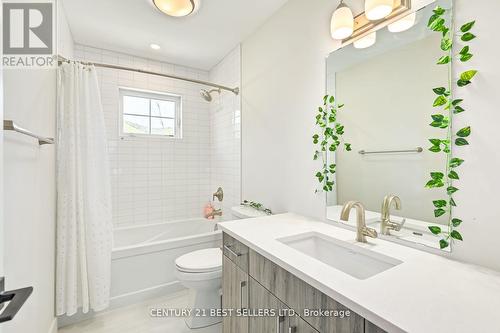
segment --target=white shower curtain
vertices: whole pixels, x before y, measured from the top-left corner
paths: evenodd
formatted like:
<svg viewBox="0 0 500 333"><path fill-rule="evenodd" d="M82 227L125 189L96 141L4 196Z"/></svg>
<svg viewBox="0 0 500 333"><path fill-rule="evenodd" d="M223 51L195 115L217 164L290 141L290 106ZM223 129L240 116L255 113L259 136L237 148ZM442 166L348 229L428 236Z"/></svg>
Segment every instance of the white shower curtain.
<svg viewBox="0 0 500 333"><path fill-rule="evenodd" d="M59 71L59 95L57 147L57 219L56 282L56 315L74 315L80 306L85 313L90 310L99 311L108 307L110 290L110 273L112 242L111 197L108 155L103 112L99 92L96 68L72 62L63 64Z"/></svg>

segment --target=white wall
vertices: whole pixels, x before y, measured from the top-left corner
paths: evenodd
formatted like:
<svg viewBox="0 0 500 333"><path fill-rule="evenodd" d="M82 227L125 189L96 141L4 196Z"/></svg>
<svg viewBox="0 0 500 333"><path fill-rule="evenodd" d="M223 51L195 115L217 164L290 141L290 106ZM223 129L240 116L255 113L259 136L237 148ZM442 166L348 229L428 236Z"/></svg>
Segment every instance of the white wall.
<svg viewBox="0 0 500 333"><path fill-rule="evenodd" d="M110 154L111 180L113 204L113 221L116 226L128 226L136 224L149 224L189 218L198 218L202 216L203 206L210 200L212 191L210 187L210 125L209 104L199 96L200 85L157 76L118 70L97 68ZM182 119L183 135L180 139L160 138L130 138L120 139L119 128L119 87L124 87L156 91L181 95L183 99ZM75 49L75 58L79 60L108 63L189 77L201 80L208 80L208 72L109 51L76 44Z"/></svg>
<svg viewBox="0 0 500 333"><path fill-rule="evenodd" d="M219 186L223 188L224 192L224 199L222 203L216 201L215 205L223 209L223 213L222 220L231 220L231 207L239 205L241 201L241 94L237 95L227 91L222 91L221 95L213 94L214 99L210 104L210 141L211 165L210 190L215 191ZM232 51L217 65L210 71L209 80L213 82L230 87L241 87L241 50L239 45Z"/></svg>
<svg viewBox="0 0 500 333"><path fill-rule="evenodd" d="M334 45L329 37L329 22L331 13L337 4L327 0L290 0L264 26L242 43L242 196L247 199L261 202L276 212L290 211L324 219L325 211L325 201L323 196L314 194L317 185L313 178L318 165L312 160L313 154L312 136L314 129L314 116L325 92L325 58Z"/></svg>
<svg viewBox="0 0 500 333"><path fill-rule="evenodd" d="M4 239L6 287L12 289L34 286L33 293L16 317L14 321L2 324L4 333L53 332L57 328L54 313L55 228L55 145L39 147L36 140L16 133L4 132L4 159L3 163L4 191ZM4 74L4 118L13 120L24 127L42 135L55 137L56 91L56 70L32 70L5 69ZM66 24L58 26L59 48L65 56L71 57L73 40ZM58 10L59 21L65 22L63 11Z"/></svg>
<svg viewBox="0 0 500 333"><path fill-rule="evenodd" d="M330 15L338 3L327 0L291 0L264 25L242 44L243 127L242 131L243 197L263 201L279 212L290 211L320 218L325 218L325 197L313 195L316 185L313 175L317 167L312 161L313 147L311 141L314 125L314 115L325 89L325 57L336 45L329 35L329 25ZM461 169L462 179L459 184L461 190L456 196L459 206L455 213L465 221L462 229L465 240L454 248L454 258L488 266L500 270L500 250L497 240L500 230L499 215L494 209L497 205L499 182L496 172L500 166L500 155L496 153L500 135L497 129L500 116L495 111L500 102L496 87L500 78L500 70L496 62L498 51L495 16L490 14L500 11L500 3L493 1L483 1L483 5L463 0L456 0L458 22L477 19L476 32L480 37L471 44L476 55L470 63L479 69L480 73L473 86L461 92L470 111L456 118L456 128L465 123L471 124L474 132L471 138L472 146L459 150L467 161ZM426 1L416 1L413 6L418 6ZM459 65L457 71L464 67Z"/></svg>

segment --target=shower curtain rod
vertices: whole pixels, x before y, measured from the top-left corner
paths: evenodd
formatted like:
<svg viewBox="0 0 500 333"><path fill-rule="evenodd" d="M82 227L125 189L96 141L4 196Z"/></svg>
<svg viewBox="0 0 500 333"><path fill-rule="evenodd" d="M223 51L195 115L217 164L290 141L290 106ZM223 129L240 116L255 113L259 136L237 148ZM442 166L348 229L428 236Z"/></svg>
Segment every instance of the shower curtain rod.
<svg viewBox="0 0 500 333"><path fill-rule="evenodd" d="M123 70L153 75L160 76L177 80L180 80L208 86L232 92L237 95L239 94L240 90L238 87L234 88L231 88L217 84L200 80L186 78L174 75L167 74L144 70L109 64L90 62L82 62L83 64L92 65L96 67L108 68L112 69ZM70 62L70 60L58 54L58 64L61 64L63 62Z"/></svg>

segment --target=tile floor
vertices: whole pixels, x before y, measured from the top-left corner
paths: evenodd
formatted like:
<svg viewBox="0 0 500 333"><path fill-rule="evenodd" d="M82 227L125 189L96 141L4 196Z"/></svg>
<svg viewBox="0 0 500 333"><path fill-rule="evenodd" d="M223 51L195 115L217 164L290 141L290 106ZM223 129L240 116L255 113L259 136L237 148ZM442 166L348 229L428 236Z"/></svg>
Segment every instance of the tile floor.
<svg viewBox="0 0 500 333"><path fill-rule="evenodd" d="M69 326L59 329L58 333L221 333L222 329L221 323L207 328L194 330L189 330L185 324L183 318L154 318L149 315L151 308L166 308L179 309L187 307L188 299L187 291L182 291L177 293L160 298L151 300L143 303L139 303L100 314L94 318Z"/></svg>

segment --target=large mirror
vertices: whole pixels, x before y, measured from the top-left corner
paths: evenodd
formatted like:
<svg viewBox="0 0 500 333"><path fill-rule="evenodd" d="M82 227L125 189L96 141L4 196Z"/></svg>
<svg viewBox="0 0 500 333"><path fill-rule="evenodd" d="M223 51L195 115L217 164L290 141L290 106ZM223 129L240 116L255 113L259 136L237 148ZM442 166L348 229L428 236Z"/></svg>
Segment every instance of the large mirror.
<svg viewBox="0 0 500 333"><path fill-rule="evenodd" d="M394 26L382 28L376 32L376 37L370 36L362 44L349 45L335 51L327 58L327 92L344 105L336 118L345 128L344 139L352 145L352 151L339 150L328 157L336 163L335 189L328 194L327 216L329 220L356 225L354 216L347 222L340 221L340 211L344 203L351 200L359 201L365 206L367 225L381 231L382 213L388 214L395 227L382 233L404 242L412 242L439 249L439 237L429 232L429 226L448 224L449 216L445 214L436 218L433 201L447 196L445 189L431 190L425 187L431 171L446 169L447 155L429 152L429 139L441 135L443 130L429 126L433 112L433 102L436 97L433 88L447 85L450 65L437 66L437 61L442 55L440 34L429 30L427 23L437 2L417 11L410 28L401 32ZM451 0L439 1L440 6L451 9ZM386 196L396 196L385 201L391 209L383 211L383 201ZM398 198L401 202L400 210L396 209ZM397 226L404 222L404 226L399 230ZM358 48L373 43L370 47Z"/></svg>

